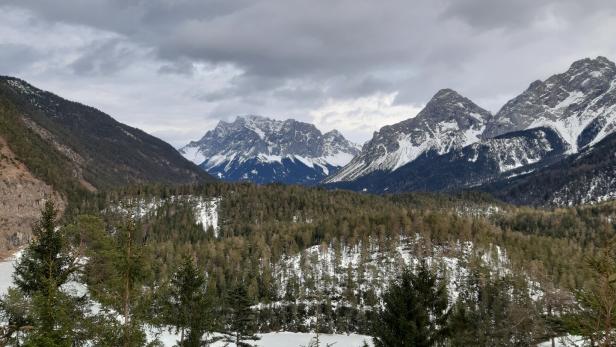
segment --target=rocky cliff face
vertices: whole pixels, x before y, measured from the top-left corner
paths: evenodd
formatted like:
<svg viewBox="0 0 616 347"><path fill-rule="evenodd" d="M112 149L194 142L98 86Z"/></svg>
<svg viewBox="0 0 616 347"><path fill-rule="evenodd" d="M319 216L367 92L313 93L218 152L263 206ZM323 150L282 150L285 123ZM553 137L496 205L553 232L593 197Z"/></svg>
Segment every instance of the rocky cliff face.
<svg viewBox="0 0 616 347"><path fill-rule="evenodd" d="M65 202L58 193L49 185L33 176L22 162L17 159L5 140L0 137L0 256L5 252L24 244L31 238L31 226L38 218L46 200L50 199L54 201L61 213L65 207Z"/></svg>
<svg viewBox="0 0 616 347"><path fill-rule="evenodd" d="M599 57L595 59L584 59L574 62L566 72L552 76L544 81L535 81L520 95L505 104L488 125L484 134L484 138L488 138L508 132L539 127L549 127L558 132L568 145L568 153L575 153L585 146L596 143L616 129L616 64L603 57Z"/></svg>

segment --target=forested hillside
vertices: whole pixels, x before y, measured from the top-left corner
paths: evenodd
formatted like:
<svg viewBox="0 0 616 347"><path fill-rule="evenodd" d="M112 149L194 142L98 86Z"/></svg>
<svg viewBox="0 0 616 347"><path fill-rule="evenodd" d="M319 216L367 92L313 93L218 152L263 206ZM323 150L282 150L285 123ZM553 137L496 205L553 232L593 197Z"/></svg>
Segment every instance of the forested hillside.
<svg viewBox="0 0 616 347"><path fill-rule="evenodd" d="M191 183L213 181L210 176L181 156L172 146L140 130L118 122L103 112L38 89L19 79L0 76L0 252L20 246L29 240L31 224L39 213L45 200L53 199L61 210L67 204L79 204L83 197L96 191L124 185L155 182L174 183Z"/></svg>
<svg viewBox="0 0 616 347"><path fill-rule="evenodd" d="M472 192L455 195L414 194L379 196L293 186L216 183L175 187L160 185L137 186L89 196L79 205L68 209L67 218L70 222L64 229L78 251L87 257L79 280L88 288L91 299L118 313L133 306L135 321L164 328L175 324L164 312L165 302L173 292L179 271L189 266L202 276L203 295L208 304L193 309L207 321L201 330L222 333L239 329L230 322L243 304L248 328L242 333L278 331L375 334L375 316L380 313L384 296L407 267L413 274L425 267L443 286L442 299L448 312L446 319L458 327L446 337L451 345L461 345L482 338L487 345L531 345L576 329L566 319L572 310L575 291L592 285L595 278L592 269L584 264L613 238L615 231L616 203L553 210L516 207L499 202L487 195ZM122 278L134 277L130 297L112 299L124 289ZM123 272L130 262L136 272Z"/></svg>

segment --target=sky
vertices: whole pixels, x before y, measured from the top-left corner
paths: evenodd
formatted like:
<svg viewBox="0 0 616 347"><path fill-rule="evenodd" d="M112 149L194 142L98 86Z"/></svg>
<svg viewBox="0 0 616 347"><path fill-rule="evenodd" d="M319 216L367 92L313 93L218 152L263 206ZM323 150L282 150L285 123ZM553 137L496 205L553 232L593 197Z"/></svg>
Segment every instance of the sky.
<svg viewBox="0 0 616 347"><path fill-rule="evenodd" d="M291 118L313 123L323 131L338 129L348 138L359 143L366 141L381 127L415 116L439 89L451 88L494 113L509 99L523 91L532 81L565 71L572 62L581 58L603 56L616 61L616 1L610 0L296 0L1 0L0 5L0 74L20 77L40 88L100 109L122 122L142 129L178 147L199 138L221 120L232 121L237 115L256 114L277 119Z"/></svg>

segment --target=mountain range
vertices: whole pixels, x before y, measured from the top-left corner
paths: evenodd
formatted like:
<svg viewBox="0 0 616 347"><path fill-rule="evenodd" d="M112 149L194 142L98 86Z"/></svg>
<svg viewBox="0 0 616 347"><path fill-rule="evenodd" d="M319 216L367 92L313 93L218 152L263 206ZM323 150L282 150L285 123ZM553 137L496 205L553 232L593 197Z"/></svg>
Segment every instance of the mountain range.
<svg viewBox="0 0 616 347"><path fill-rule="evenodd" d="M200 140L191 142L178 150L186 157L214 176L227 181L249 181L257 183L315 184L337 171L359 153L359 147L346 139L340 132L333 130L324 134L313 125L291 119L282 121L254 115L237 117L232 123L222 121L212 130L208 131Z"/></svg>
<svg viewBox="0 0 616 347"><path fill-rule="evenodd" d="M616 64L603 57L575 61L566 72L552 76L543 81L535 81L520 95L510 100L494 115L452 90L446 89L439 91L416 117L380 129L363 147L361 153L337 173L326 178L323 182L330 187L382 193L409 191L450 191L464 189L485 190L511 202L549 204L571 204L581 201L600 201L616 191L616 186L610 176L614 160L611 136L616 128ZM556 180L551 180L549 184L537 184L556 172L564 173ZM533 194L522 197L524 191L533 187ZM592 170L588 166L588 160L593 163ZM511 194L515 191L520 192L515 197ZM598 152L607 154L599 157ZM584 179L578 176L582 171ZM587 183L580 186L580 180Z"/></svg>

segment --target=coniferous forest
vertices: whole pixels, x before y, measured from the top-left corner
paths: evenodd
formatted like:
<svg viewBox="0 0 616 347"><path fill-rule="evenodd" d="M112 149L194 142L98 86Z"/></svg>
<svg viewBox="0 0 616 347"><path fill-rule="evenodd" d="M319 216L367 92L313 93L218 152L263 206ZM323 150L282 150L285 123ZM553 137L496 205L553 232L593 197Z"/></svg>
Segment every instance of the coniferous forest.
<svg viewBox="0 0 616 347"><path fill-rule="evenodd" d="M0 315L8 324L2 326L1 344L20 346L134 346L157 345L156 333L176 333L180 346L201 346L216 342L252 345L260 333L281 331L304 332L319 335L356 333L373 337L373 346L531 346L564 335L580 336L596 346L613 346L616 340L611 328L616 318L612 303L616 301L616 245L614 241L616 203L552 209L510 206L481 193L436 194L418 193L379 196L296 186L211 183L185 186L143 185L85 195L79 204L72 204L61 217L49 201L32 231L33 238L16 262L13 287L0 299Z"/></svg>

